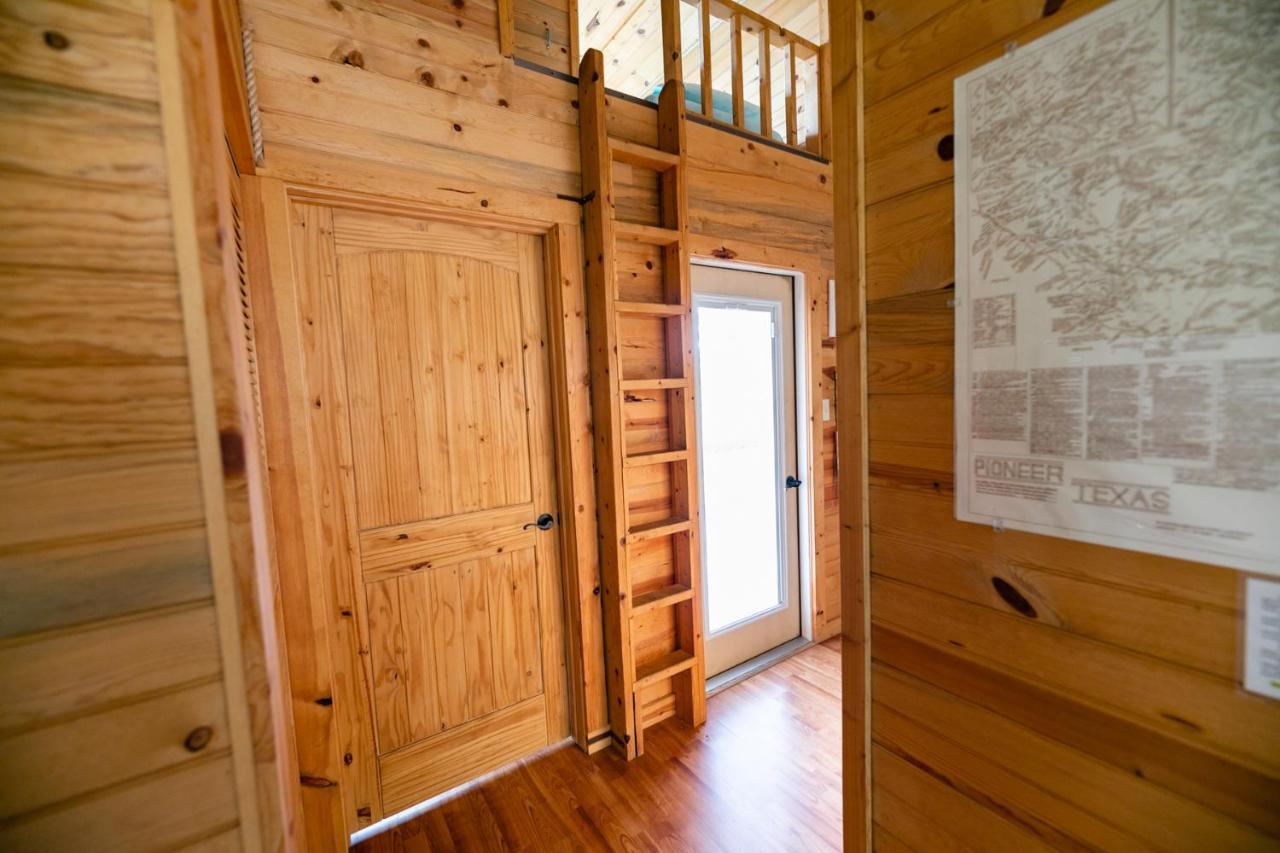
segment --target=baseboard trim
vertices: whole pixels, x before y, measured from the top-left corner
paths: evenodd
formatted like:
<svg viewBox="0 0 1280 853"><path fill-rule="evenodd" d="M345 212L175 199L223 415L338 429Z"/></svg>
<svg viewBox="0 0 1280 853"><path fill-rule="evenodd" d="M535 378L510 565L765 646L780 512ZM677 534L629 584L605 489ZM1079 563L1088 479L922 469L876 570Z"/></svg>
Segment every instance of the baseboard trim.
<svg viewBox="0 0 1280 853"><path fill-rule="evenodd" d="M794 639L706 680L706 695L711 696L736 684L800 652L812 645L809 640L802 636Z"/></svg>

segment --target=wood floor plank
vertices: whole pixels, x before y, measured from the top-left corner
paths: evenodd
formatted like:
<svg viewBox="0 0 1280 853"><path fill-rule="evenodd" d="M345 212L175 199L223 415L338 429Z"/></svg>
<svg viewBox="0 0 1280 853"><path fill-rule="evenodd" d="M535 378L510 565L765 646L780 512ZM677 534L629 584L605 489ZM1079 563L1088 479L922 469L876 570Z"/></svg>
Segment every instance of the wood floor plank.
<svg viewBox="0 0 1280 853"><path fill-rule="evenodd" d="M672 718L647 730L645 755L628 763L613 749L590 756L569 745L518 763L505 772L354 848L357 853L396 853L425 850L617 850L640 851L839 850L841 835L839 650L833 643L811 648L709 699L708 724L694 731Z"/></svg>

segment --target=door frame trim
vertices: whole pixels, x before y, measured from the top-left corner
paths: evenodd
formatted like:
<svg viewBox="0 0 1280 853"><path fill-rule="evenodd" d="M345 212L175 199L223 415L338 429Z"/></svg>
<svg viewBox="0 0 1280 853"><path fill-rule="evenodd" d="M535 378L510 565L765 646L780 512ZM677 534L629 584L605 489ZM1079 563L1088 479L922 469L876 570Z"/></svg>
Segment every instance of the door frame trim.
<svg viewBox="0 0 1280 853"><path fill-rule="evenodd" d="M817 585L817 551L814 533L817 516L813 483L815 468L811 429L805 428L812 420L810 393L812 351L807 344L809 340L809 300L805 273L795 269L694 255L690 260L693 265L767 274L790 279L792 283L793 313L794 374L796 454L798 465L806 474L797 490L800 580L801 639L813 643L815 635L815 589Z"/></svg>
<svg viewBox="0 0 1280 853"><path fill-rule="evenodd" d="M606 729L602 641L598 592L598 564L581 238L578 223L566 223L554 201L530 216L471 211L425 201L399 199L268 177L243 175L249 287L261 357L259 375L268 374L276 394L296 384L298 365L288 364L299 342L285 344L279 333L296 319L279 315L272 281L296 279L296 262L290 237L290 205L301 203L501 229L543 237L544 293L553 462L559 518L561 601L546 603L555 609L548 617L562 621L565 644L564 700L567 704L569 733L586 750L597 727ZM322 603L332 600L326 569L306 566L293 584L284 584L274 546L263 586L272 590L303 584L311 602L292 602L293 608L308 611L288 618L286 601L281 633L266 640L281 648L282 667L266 674L274 690L288 699L291 773L281 774L300 790L309 848L345 849L354 833L384 817L379 796L370 810L347 814L350 797L342 792L355 784L355 768L341 739L342 726L334 705L333 654L327 650L339 617ZM272 445L265 423L284 421L273 429L290 443L310 444L310 428L294 421L293 405L277 399L272 413L261 409L262 385L254 387L262 415L255 427L262 447L273 452L271 480L283 479L304 503L284 501L302 509L311 500L299 481L296 460L308 451ZM279 545L272 507L267 506L255 520ZM295 554L306 554L308 534L298 532ZM289 669L305 671L307 684L295 683ZM304 752L311 743L310 758L299 758L291 753ZM376 765L361 772L376 775Z"/></svg>

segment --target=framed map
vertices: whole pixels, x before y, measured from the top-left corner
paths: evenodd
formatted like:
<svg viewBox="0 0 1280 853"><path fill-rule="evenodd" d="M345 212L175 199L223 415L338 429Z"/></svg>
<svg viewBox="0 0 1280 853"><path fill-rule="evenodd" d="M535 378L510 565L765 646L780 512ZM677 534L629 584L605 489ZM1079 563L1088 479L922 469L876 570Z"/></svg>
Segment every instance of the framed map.
<svg viewBox="0 0 1280 853"><path fill-rule="evenodd" d="M1280 575L1280 4L1270 0L1118 0L955 81L956 355L956 511L957 518Z"/></svg>

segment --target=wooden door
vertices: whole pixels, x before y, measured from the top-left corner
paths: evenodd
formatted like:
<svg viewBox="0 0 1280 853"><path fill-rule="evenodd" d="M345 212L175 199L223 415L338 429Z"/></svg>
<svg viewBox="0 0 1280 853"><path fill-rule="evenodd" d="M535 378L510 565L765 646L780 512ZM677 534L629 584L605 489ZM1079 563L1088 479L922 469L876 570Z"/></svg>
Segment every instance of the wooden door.
<svg viewBox="0 0 1280 853"><path fill-rule="evenodd" d="M282 283L273 257L272 301L285 359L292 339L299 370L263 371L268 404L275 398L308 430L308 447L290 481L300 494L299 525L314 523L307 566L280 564L280 573L303 572L327 590L323 608L334 616L313 643L327 645L342 778L348 831L420 801L566 736L558 531L534 526L540 515L556 515L541 237L390 212L292 199L285 204L291 275ZM266 433L284 428L268 405ZM268 242L284 240L285 226L269 230Z"/></svg>

